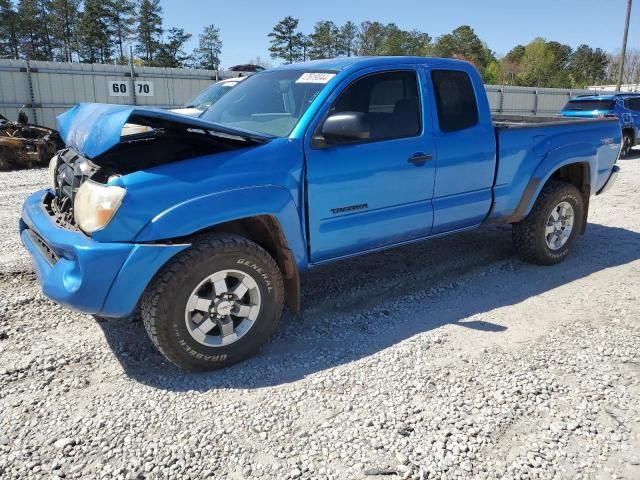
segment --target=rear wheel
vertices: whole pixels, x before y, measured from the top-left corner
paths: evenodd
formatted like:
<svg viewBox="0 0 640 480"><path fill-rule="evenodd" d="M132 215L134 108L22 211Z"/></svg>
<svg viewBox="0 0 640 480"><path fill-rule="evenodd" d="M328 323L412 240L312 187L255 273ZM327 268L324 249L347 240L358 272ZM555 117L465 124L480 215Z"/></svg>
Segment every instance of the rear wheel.
<svg viewBox="0 0 640 480"><path fill-rule="evenodd" d="M532 210L524 220L513 225L513 241L517 252L522 259L529 262L542 265L550 265L558 263L564 260L572 248L583 225L584 217L584 201L581 193L574 185L562 182L553 181L544 187Z"/></svg>
<svg viewBox="0 0 640 480"><path fill-rule="evenodd" d="M167 265L148 288L141 302L142 315L146 330L154 344L167 359L180 367L191 370L208 370L223 367L247 358L256 352L275 330L282 314L284 289L281 275L273 258L255 243L236 235L216 235L194 243L192 248L180 254Z"/></svg>
<svg viewBox="0 0 640 480"><path fill-rule="evenodd" d="M633 142L633 137L632 133L628 131L624 131L622 139L622 146L620 156L625 157L629 156L631 153L634 141Z"/></svg>

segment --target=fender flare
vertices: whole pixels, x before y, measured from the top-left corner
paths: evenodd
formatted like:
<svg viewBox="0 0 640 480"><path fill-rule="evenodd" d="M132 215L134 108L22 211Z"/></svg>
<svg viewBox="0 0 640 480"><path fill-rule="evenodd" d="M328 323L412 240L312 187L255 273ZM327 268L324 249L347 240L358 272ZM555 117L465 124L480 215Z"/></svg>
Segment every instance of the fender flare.
<svg viewBox="0 0 640 480"><path fill-rule="evenodd" d="M594 158L593 146L586 143L579 144L571 144L549 152L536 168L525 188L520 201L515 211L507 218L506 223L516 223L522 221L531 211L542 189L553 175L564 166L575 164L579 164L584 166L588 166L587 171L586 185L591 185L591 178L596 178L597 174L597 167L590 158ZM591 150L590 154L579 157L576 156L576 151L581 147Z"/></svg>
<svg viewBox="0 0 640 480"><path fill-rule="evenodd" d="M134 241L139 243L161 241L189 236L223 223L264 215L275 217L282 228L288 247L293 254L298 269L307 269L306 243L297 206L288 190L282 186L270 185L243 188L208 194L193 198L169 208L158 214L140 230Z"/></svg>

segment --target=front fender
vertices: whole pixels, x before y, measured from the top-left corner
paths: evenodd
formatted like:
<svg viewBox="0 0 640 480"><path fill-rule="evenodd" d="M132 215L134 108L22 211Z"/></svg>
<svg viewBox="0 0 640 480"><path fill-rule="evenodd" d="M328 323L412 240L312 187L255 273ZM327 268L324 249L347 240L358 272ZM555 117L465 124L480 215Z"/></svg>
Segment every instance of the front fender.
<svg viewBox="0 0 640 480"><path fill-rule="evenodd" d="M168 239L188 236L205 229L227 222L260 215L272 215L279 221L299 269L306 269L308 264L300 214L289 191L283 187L273 185L236 189L204 195L186 201L171 207L156 215L136 236L135 242L163 241Z"/></svg>

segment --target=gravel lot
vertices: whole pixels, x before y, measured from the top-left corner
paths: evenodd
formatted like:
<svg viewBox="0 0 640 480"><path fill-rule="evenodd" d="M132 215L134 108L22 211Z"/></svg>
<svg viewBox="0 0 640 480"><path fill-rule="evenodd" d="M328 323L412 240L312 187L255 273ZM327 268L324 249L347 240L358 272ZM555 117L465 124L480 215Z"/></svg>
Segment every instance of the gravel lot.
<svg viewBox="0 0 640 480"><path fill-rule="evenodd" d="M530 266L514 258L509 228L485 229L377 254L318 269L303 278L305 312L283 322L278 334L258 357L225 370L208 374L189 374L172 367L151 347L140 322L129 320L100 321L54 305L40 294L32 269L15 231L19 208L26 194L45 183L46 171L0 173L0 478L316 478L320 479L435 478L640 478L640 157L619 162L624 170L616 187L605 196L592 199L589 229L568 261L554 268Z"/></svg>

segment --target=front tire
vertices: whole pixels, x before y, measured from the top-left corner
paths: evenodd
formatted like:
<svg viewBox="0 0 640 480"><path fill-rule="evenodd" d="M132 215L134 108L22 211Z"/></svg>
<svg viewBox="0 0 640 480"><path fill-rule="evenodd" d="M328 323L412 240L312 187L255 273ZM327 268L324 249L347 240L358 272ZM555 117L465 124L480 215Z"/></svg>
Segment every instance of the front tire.
<svg viewBox="0 0 640 480"><path fill-rule="evenodd" d="M157 348L169 361L184 369L198 371L217 369L243 360L257 352L275 330L282 315L284 291L282 276L273 258L258 245L240 236L221 234L205 238L194 243L191 248L179 254L164 267L147 289L141 301L141 313L147 333Z"/></svg>
<svg viewBox="0 0 640 480"><path fill-rule="evenodd" d="M544 187L529 215L522 221L513 225L512 233L515 248L519 256L524 260L531 263L542 265L552 265L563 261L571 251L579 234L583 230L584 214L584 202L582 194L574 185L557 181L553 181Z"/></svg>

